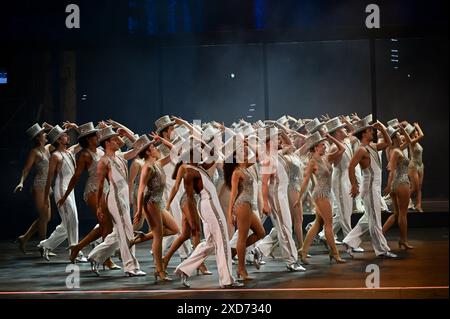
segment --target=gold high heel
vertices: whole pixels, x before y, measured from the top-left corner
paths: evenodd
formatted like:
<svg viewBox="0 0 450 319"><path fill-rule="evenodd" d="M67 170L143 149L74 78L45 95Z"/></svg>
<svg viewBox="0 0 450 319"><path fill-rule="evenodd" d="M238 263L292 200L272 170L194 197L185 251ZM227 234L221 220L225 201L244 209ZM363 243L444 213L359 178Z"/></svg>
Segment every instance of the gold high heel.
<svg viewBox="0 0 450 319"><path fill-rule="evenodd" d="M120 270L121 268L121 267L114 263L111 258L108 258L103 264L103 269L104 271L106 266L109 270Z"/></svg>
<svg viewBox="0 0 450 319"><path fill-rule="evenodd" d="M330 262L331 264L333 259L337 262L335 263L341 264L346 263L346 261L342 259L339 255L340 254L337 254L335 255L330 252L329 256Z"/></svg>
<svg viewBox="0 0 450 319"><path fill-rule="evenodd" d="M242 275L240 271L237 271L237 280L241 280L241 276L243 281L247 281L254 280L255 278L248 275L249 274L243 275Z"/></svg>
<svg viewBox="0 0 450 319"><path fill-rule="evenodd" d="M405 250L414 249L414 247L410 245L408 244L410 243L404 242L399 241L398 243L399 247L399 249L402 249L403 246L405 249Z"/></svg>
<svg viewBox="0 0 450 319"><path fill-rule="evenodd" d="M19 244L19 248L23 254L26 254L26 240L25 242L24 237L23 235L18 237L17 241Z"/></svg>
<svg viewBox="0 0 450 319"><path fill-rule="evenodd" d="M301 247L298 251L298 256L303 264L305 265L309 265L309 263L307 259L307 257L303 252L302 248Z"/></svg>
<svg viewBox="0 0 450 319"><path fill-rule="evenodd" d="M155 283L159 282L158 281L158 276L160 279L160 281L165 282L171 282L172 280L172 278L168 277L165 271L156 271L154 274L155 279Z"/></svg>
<svg viewBox="0 0 450 319"><path fill-rule="evenodd" d="M197 275L200 275L200 273L203 275L212 275L212 272L208 270L205 264L203 264L198 268L197 269Z"/></svg>

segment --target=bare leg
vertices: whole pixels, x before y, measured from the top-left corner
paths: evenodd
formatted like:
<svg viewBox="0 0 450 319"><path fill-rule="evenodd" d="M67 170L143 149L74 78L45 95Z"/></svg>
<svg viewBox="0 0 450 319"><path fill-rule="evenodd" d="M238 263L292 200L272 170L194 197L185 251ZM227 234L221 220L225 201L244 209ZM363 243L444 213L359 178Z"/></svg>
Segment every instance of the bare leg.
<svg viewBox="0 0 450 319"><path fill-rule="evenodd" d="M235 208L237 221L237 226L239 230L237 243L236 248L238 259L238 271L237 269L238 279L241 275L245 279L249 279L247 271L245 265L245 258L247 243L248 234L250 227L251 221L250 217L254 214L252 213L250 204L247 203L239 205Z"/></svg>
<svg viewBox="0 0 450 319"><path fill-rule="evenodd" d="M409 169L408 174L409 178L411 182L411 191L410 189L411 196L411 198L413 194L416 194L416 201L415 205L417 209L418 203L418 198L417 200L418 195L419 183L419 174L417 170L415 169Z"/></svg>
<svg viewBox="0 0 450 319"><path fill-rule="evenodd" d="M322 217L317 212L319 208L317 206L316 209L316 217L314 222L312 226L307 233L301 249L302 254L305 260L309 249L315 236L318 234L322 227L323 223Z"/></svg>
<svg viewBox="0 0 450 319"><path fill-rule="evenodd" d="M302 227L303 221L303 205L294 206L297 201L299 197L299 192L293 189L289 189L289 203L293 226L295 237L297 241L297 247L302 247L303 243L303 231Z"/></svg>
<svg viewBox="0 0 450 319"><path fill-rule="evenodd" d="M407 217L408 207L410 196L409 186L405 185L401 185L397 187L397 202L399 210L398 218L398 222L400 230L400 241L406 244L408 243L407 236Z"/></svg>
<svg viewBox="0 0 450 319"><path fill-rule="evenodd" d="M25 234L19 237L21 251L25 252L25 248L28 241L38 230L39 236L40 241L45 240L47 231L47 226L51 216L50 198L47 198L47 206L45 205L44 196L44 190L34 189L33 192L33 196L36 208L39 216L31 225Z"/></svg>
<svg viewBox="0 0 450 319"><path fill-rule="evenodd" d="M149 202L148 204L144 206L144 212L151 226L153 239L152 243L152 247L154 263L156 268L156 273L160 273L163 269L162 264L162 247L163 227L162 214L158 206Z"/></svg>
<svg viewBox="0 0 450 319"><path fill-rule="evenodd" d="M318 212L322 219L323 220L325 236L328 244L331 250L330 255L332 254L338 262L340 259L339 252L336 246L335 241L334 234L332 226L332 210L330 200L326 198L317 198L316 201L316 205L318 208Z"/></svg>
<svg viewBox="0 0 450 319"><path fill-rule="evenodd" d="M393 213L394 214L391 214L383 226L382 230L383 234L386 234L389 229L396 223L398 217L399 211L398 201L397 194L395 193L391 193L390 196L392 201Z"/></svg>
<svg viewBox="0 0 450 319"><path fill-rule="evenodd" d="M422 189L424 174L424 172L419 172L419 181L417 189L417 198L416 209L421 212L423 212L422 205Z"/></svg>

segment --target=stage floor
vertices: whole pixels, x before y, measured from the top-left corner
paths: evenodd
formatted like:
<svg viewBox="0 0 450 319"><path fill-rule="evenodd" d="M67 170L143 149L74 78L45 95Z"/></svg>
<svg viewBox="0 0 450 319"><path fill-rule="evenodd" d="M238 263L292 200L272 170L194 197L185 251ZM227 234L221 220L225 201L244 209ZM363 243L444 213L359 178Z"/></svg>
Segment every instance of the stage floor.
<svg viewBox="0 0 450 319"><path fill-rule="evenodd" d="M145 277L133 278L125 277L122 271L101 271L101 276L97 277L91 272L89 264L78 264L80 268L80 288L68 289L66 285L66 279L69 274L66 270L68 253L62 247L56 250L57 255L48 262L41 259L38 252L30 248L26 256L19 252L16 244L4 241L0 243L0 298L44 298L48 299L67 298L175 298L179 299L202 298L387 298L448 298L448 273L449 254L448 228L414 228L409 231L410 243L416 248L408 251L400 251L397 246L398 230L393 230L388 236L390 247L400 257L396 260L378 259L374 256L370 242L365 242L362 247L366 249L365 253L355 255L355 259L349 259L348 254L342 253L342 257L348 260L346 264L330 264L324 246L320 245L312 246L310 264L306 266L307 272L293 273L287 272L281 258L266 258L267 264L257 271L253 266L247 266L249 273L255 280L246 282L244 288L234 289L220 289L214 257L209 257L206 263L209 269L213 272L212 276L192 276L190 290L182 287L179 280L172 272L180 260L176 254L172 259L169 266L169 272L174 279L173 283L155 283L153 276L154 268L148 245L139 245L137 251L137 257L141 264L141 269L148 273ZM376 264L380 270L380 288L366 288L366 267L371 264ZM344 247L337 246L342 251ZM121 265L115 257L115 262Z"/></svg>

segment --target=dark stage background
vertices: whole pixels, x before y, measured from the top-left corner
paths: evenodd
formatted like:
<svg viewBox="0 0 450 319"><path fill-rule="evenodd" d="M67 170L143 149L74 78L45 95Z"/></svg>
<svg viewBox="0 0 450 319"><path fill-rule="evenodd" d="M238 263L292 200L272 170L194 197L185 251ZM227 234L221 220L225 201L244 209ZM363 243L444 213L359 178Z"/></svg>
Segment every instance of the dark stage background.
<svg viewBox="0 0 450 319"><path fill-rule="evenodd" d="M154 129L153 122L162 114L173 114L189 120L221 120L228 124L240 118L252 121L269 118L276 119L285 114L301 117L314 117L327 113L332 116L354 112L363 115L371 112L384 122L394 117L420 123L425 133L423 142L425 167L424 196L425 200L448 200L448 59L447 14L445 1L431 1L426 6L417 1L379 1L382 12L382 29L370 31L364 28L365 3L360 1L280 1L266 0L244 1L156 1L128 1L78 1L82 15L82 29L71 32L63 27L65 1L15 2L1 2L0 13L0 71L7 70L9 83L0 86L1 131L4 137L0 144L0 158L2 171L0 210L4 217L0 232L2 238L15 238L35 217L30 191L30 177L22 194L12 195L13 190L18 181L29 147L24 131L36 121L54 123L69 119L82 123L112 118L122 122L139 133L147 133ZM80 225L85 231L95 224L94 217L81 199L84 184L83 180L77 190ZM59 222L59 217L54 217L52 226Z"/></svg>

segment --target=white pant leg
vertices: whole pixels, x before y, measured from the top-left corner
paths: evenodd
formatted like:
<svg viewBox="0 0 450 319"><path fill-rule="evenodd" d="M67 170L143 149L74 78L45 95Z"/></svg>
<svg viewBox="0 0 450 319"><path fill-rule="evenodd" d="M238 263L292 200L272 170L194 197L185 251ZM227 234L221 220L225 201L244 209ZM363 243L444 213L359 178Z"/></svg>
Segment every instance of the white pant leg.
<svg viewBox="0 0 450 319"><path fill-rule="evenodd" d="M105 238L103 242L98 245L89 253L88 258L102 265L106 260L112 256L119 247L119 243L118 239L116 235L116 229L117 228L113 227L113 231Z"/></svg>
<svg viewBox="0 0 450 319"><path fill-rule="evenodd" d="M390 251L387 241L382 231L381 216L381 209L380 207L381 203L380 199L381 195L381 190L377 187L372 188L372 197L367 195L363 197L366 206L366 210L369 210L369 230L373 247L375 252L377 256Z"/></svg>
<svg viewBox="0 0 450 319"><path fill-rule="evenodd" d="M268 235L267 235L256 244L256 246L261 252L266 257L270 255L274 248L278 243L278 232L274 225L274 227L271 230ZM272 222L272 224L275 225L274 220L271 216Z"/></svg>
<svg viewBox="0 0 450 319"><path fill-rule="evenodd" d="M61 243L65 241L67 237L67 232L63 222L59 224L48 238L40 242L38 246L52 250L53 250L58 247Z"/></svg>
<svg viewBox="0 0 450 319"><path fill-rule="evenodd" d="M61 223L56 228L50 236L49 238L40 242L39 246L52 250L56 248L63 242L68 238L68 246L70 247L78 243L78 222L77 209L75 203L75 196L73 191L62 206L58 207L58 211L61 219ZM55 201L58 201L60 198L59 194L55 192Z"/></svg>
<svg viewBox="0 0 450 319"><path fill-rule="evenodd" d="M288 265L297 262L298 256L297 250L292 234L292 220L287 197L287 193L280 190L274 193L275 197L274 198L270 198L272 207L275 207L273 213L277 217L272 219L273 222L278 234L278 239L281 251L282 258L285 260Z"/></svg>

